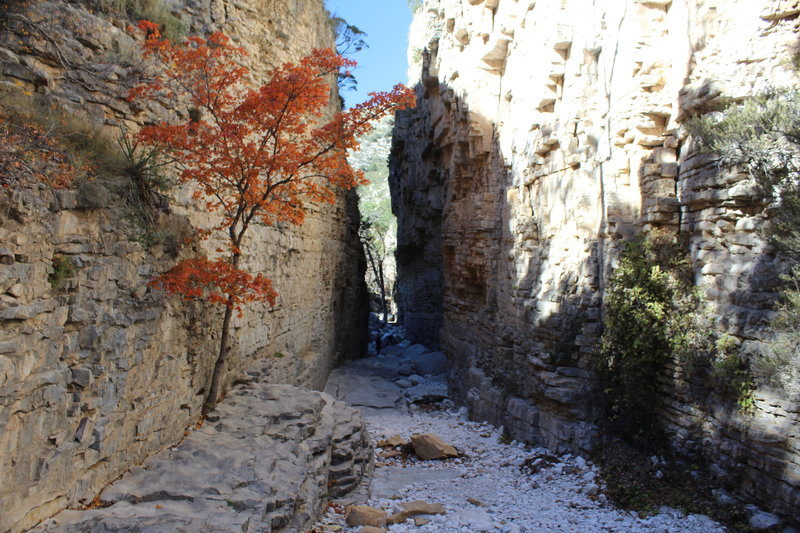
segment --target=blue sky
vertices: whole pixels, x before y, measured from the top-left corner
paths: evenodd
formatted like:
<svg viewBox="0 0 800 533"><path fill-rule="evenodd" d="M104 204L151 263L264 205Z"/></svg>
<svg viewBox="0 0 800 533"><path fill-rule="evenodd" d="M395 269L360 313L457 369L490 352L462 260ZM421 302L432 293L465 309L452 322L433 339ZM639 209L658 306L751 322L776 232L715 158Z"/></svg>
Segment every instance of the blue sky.
<svg viewBox="0 0 800 533"><path fill-rule="evenodd" d="M358 62L358 66L354 73L358 82L358 89L354 91L344 90L342 94L348 107L366 100L368 92L389 90L394 84L407 82L407 36L412 16L407 0L325 0L325 5L334 16L338 16L367 33L365 39L369 47L350 57Z"/></svg>

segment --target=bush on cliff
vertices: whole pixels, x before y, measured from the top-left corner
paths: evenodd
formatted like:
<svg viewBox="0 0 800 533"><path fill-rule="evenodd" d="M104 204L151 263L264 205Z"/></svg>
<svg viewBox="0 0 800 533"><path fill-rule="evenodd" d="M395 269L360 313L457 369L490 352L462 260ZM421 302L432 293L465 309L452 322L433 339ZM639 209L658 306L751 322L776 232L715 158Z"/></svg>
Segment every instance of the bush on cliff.
<svg viewBox="0 0 800 533"><path fill-rule="evenodd" d="M773 88L734 104L721 112L696 119L689 123L689 129L705 150L718 156L721 166L740 168L750 176L770 204L770 219L763 231L788 264L787 272L781 276L784 285L775 316L771 324L773 331L769 339L743 358L745 366L759 384L785 388L797 385L800 365L800 91L796 89L777 89Z"/></svg>
<svg viewBox="0 0 800 533"><path fill-rule="evenodd" d="M158 25L162 34L170 40L176 42L180 41L185 37L186 27L180 19L173 15L164 0L93 0L98 8L105 12L128 16L137 21L143 19L151 21Z"/></svg>
<svg viewBox="0 0 800 533"><path fill-rule="evenodd" d="M659 436L655 413L658 401L658 380L668 362L674 359L690 362L699 353L706 352L709 348L704 332L703 315L697 312L699 299L692 281L692 268L686 252L676 235L657 230L624 244L617 267L610 280L607 292L599 369L604 382L604 394L607 422L611 431L637 443L648 444Z"/></svg>
<svg viewBox="0 0 800 533"><path fill-rule="evenodd" d="M167 205L166 194L171 184L158 150L144 147L129 138L123 129L115 136L84 114L64 109L43 95L29 92L20 87L6 85L0 88L0 132L7 142L7 148L0 151L0 184L5 188L19 187L22 177L32 178L43 183L50 189L76 189L78 194L78 206L91 209L117 207L123 209L123 217L128 223L129 237L148 247L155 244L164 244L173 249L178 245L176 230L164 224L164 212Z"/></svg>

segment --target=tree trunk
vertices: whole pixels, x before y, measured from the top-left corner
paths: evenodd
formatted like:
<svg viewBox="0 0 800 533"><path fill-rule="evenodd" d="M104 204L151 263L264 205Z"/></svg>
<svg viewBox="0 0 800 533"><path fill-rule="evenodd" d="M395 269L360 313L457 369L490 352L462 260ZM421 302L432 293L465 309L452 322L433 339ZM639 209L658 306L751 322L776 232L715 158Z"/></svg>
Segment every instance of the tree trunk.
<svg viewBox="0 0 800 533"><path fill-rule="evenodd" d="M385 284L383 264L383 260L378 262L379 282L380 289L381 295L381 300L383 316L383 322L386 323L388 322L388 313L386 293Z"/></svg>
<svg viewBox="0 0 800 533"><path fill-rule="evenodd" d="M219 394L224 367L227 361L229 329L233 311L230 305L226 307L223 321L220 345L218 356L214 366L210 386L203 405L202 413L207 414L215 408Z"/></svg>
<svg viewBox="0 0 800 533"><path fill-rule="evenodd" d="M208 392L203 403L202 414L207 414L215 408L218 400L222 378L229 350L229 332L233 311L232 300L232 296L229 296L225 311L222 327L220 345L218 356L215 363ZM232 263L234 268L238 268L239 258L239 254L234 254Z"/></svg>
<svg viewBox="0 0 800 533"><path fill-rule="evenodd" d="M383 272L382 263L379 269L374 258L374 256L369 244L365 242L364 246L368 259L377 283L379 285L381 296L381 306L383 314L383 320L385 324L387 320L387 308L385 290L383 279Z"/></svg>

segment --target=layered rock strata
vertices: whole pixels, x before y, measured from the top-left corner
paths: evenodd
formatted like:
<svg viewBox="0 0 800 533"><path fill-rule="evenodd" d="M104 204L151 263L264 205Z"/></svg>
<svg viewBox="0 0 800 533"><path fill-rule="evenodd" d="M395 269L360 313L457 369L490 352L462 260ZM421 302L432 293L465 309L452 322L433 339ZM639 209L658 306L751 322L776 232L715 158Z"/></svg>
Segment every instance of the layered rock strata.
<svg viewBox="0 0 800 533"><path fill-rule="evenodd" d="M191 432L179 445L156 454L105 489L100 495L103 508L62 512L33 530L39 532L75 532L132 530L187 531L269 531L275 533L307 530L323 511L328 497L338 497L355 488L373 469L374 455L361 413L324 394L286 385L267 385L262 382L236 387L200 429Z"/></svg>
<svg viewBox="0 0 800 533"><path fill-rule="evenodd" d="M25 529L65 507L89 503L103 486L149 455L182 439L184 429L197 419L218 347L221 310L198 304L186 304L147 289L152 276L171 267L177 259L201 252L212 253L221 243L211 240L194 249L180 246L190 223L208 227L208 215L193 207L188 190L176 190L158 229L170 232L173 238L152 246L141 243L141 232L125 219L130 213L98 183L79 190L54 191L40 183L28 182L0 192L0 508L0 531ZM253 227L246 243L244 268L271 278L280 297L276 306L249 305L234 321L226 384L256 372L264 381L320 388L336 361L360 355L366 330L364 274L364 260L357 236L358 216L355 194L342 194L333 206L311 206L302 227ZM123 30L131 21L94 10L104 3L51 1L7 2L0 7L0 84L18 88L72 113L77 119L101 125L114 139L121 124L132 130L147 122L182 114L170 101L140 107L125 100L129 89L144 73L136 42ZM222 29L247 50L256 79L268 69L334 43L331 25L321 0L229 1L186 1L162 2L193 34ZM54 259L69 265L66 280L54 282ZM339 103L333 83L331 113Z"/></svg>
<svg viewBox="0 0 800 533"><path fill-rule="evenodd" d="M562 449L587 451L597 442L591 363L597 349L605 287L622 241L654 226L682 232L688 237L696 280L716 313L718 329L746 341L758 338L774 301L775 257L757 233L769 213L744 174L721 171L710 157L700 154L683 127L685 120L770 85L793 85L795 77L788 67L797 41L797 2L658 0L532 2L511 0L428 0L414 21L409 58L415 60L419 107L398 117L391 161L390 183L399 224L398 251L400 317L415 342L439 341L451 364L450 387L475 417L503 424L514 437ZM743 418L732 408L698 402L676 369L659 386L664 397L663 419L677 449L705 455L739 491L786 513L794 513L800 503L800 414L791 400L759 391L755 416Z"/></svg>

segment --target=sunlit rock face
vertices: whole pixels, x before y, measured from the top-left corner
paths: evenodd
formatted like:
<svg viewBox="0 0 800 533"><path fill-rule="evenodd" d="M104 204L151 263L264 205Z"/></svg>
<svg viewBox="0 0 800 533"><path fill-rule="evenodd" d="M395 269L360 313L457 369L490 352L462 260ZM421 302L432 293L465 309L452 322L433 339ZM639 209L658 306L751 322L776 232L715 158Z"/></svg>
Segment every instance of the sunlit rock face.
<svg viewBox="0 0 800 533"><path fill-rule="evenodd" d="M185 428L197 419L218 348L222 310L169 298L146 287L152 276L171 267L177 259L198 252L214 253L223 241L205 241L198 251L180 247L187 220L209 227L208 215L192 206L189 191L176 190L164 223L179 238L154 246L143 244L125 211L105 202L98 188L56 192L32 181L0 195L0 507L0 531L25 529L62 508L87 503L107 483L154 452L181 439ZM335 361L360 355L365 329L363 276L364 262L357 236L358 218L355 194L341 194L334 205L312 205L302 227L253 227L246 240L244 268L271 278L280 296L276 306L250 305L234 321L226 386L242 377L321 388ZM169 102L140 106L125 99L140 75L137 43L124 30L132 21L96 10L102 2L48 0L31 2L5 2L0 8L0 84L16 86L103 126L114 137L121 123L133 131L144 122L185 115L186 110ZM246 50L257 81L272 67L308 54L313 48L332 46L334 35L322 0L162 1L186 25L189 34L204 34L221 28ZM55 254L71 258L75 272L56 288L48 282ZM340 102L333 82L331 113Z"/></svg>
<svg viewBox="0 0 800 533"><path fill-rule="evenodd" d="M401 319L415 341L441 344L452 365L450 387L475 417L502 424L516 437L561 449L590 450L597 441L592 369L602 319L604 290L623 240L655 226L687 235L697 283L715 311L717 328L746 340L757 338L775 298L775 257L758 232L768 214L745 175L720 171L709 157L700 153L683 125L687 119L764 88L795 83L789 66L796 41L797 7L795 2L655 0L534 2L507 0L429 0L415 18L409 51L412 79L417 80L419 106L398 117L391 162L392 205L399 219L398 280ZM749 420L729 409L693 404L677 370L654 386L664 397L663 421L677 449L705 455L746 494L785 512L800 505L800 467L797 436L775 425L776 419L797 428L798 412L789 401L759 392L757 414Z"/></svg>

